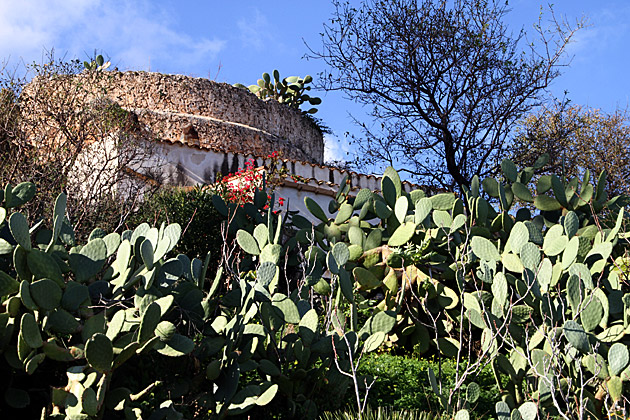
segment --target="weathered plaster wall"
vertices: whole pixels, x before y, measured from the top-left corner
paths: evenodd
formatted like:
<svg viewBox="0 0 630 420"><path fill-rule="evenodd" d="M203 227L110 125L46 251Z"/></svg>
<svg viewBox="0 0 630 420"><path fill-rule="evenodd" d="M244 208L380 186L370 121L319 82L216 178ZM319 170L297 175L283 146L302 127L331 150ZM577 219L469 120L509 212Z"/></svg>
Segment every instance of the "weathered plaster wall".
<svg viewBox="0 0 630 420"><path fill-rule="evenodd" d="M159 182L166 185L179 186L190 186L213 183L217 174L227 175L245 167L245 162L250 159L255 159L254 167L270 166L270 160L257 157L247 153L222 152L213 150L201 150L178 144L161 143L156 148L150 162L144 162L144 167L131 167L137 173L146 174L153 179L153 174L147 173L145 167L160 167ZM311 197L327 212L329 202L335 195L344 177L348 174L352 189L349 194L355 196L360 189L366 188L378 192L381 186L381 177L360 174L303 162L287 160L280 160L279 164L285 166L290 174L300 177L300 182L295 182L291 179L276 180L276 197L283 197L288 204L289 208L314 221L316 220L304 206L304 197ZM414 186L407 182L403 182L403 188L409 192Z"/></svg>
<svg viewBox="0 0 630 420"><path fill-rule="evenodd" d="M276 150L281 151L284 157L321 164L323 160L323 138L321 132L315 128L311 122L302 117L301 113L273 100L263 101L248 91L223 83L218 83L205 79L185 76L143 72L111 72L109 77L106 95L127 110L137 113L140 122L149 127L157 137L172 142L180 141L202 148L210 147L228 152L239 151L265 156Z"/></svg>

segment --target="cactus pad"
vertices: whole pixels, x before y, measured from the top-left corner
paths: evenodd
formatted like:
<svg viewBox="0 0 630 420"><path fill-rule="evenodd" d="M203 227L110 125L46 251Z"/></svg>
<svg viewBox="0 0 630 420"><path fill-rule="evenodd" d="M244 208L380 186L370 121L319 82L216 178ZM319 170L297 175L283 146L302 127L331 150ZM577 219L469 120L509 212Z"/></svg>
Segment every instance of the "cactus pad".
<svg viewBox="0 0 630 420"><path fill-rule="evenodd" d="M85 356L89 364L95 369L101 372L106 372L111 369L113 358L113 345L109 338L105 334L94 334L87 342L85 348Z"/></svg>

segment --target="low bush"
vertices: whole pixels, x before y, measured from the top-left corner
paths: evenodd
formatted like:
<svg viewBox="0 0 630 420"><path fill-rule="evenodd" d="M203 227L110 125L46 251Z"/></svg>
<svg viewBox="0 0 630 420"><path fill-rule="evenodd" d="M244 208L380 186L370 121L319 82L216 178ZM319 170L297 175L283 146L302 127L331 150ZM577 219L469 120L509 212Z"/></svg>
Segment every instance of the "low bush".
<svg viewBox="0 0 630 420"><path fill-rule="evenodd" d="M158 227L162 223L176 223L182 226L182 236L174 251L195 258L204 258L209 251L215 260L221 255L222 237L221 226L225 218L219 214L212 203L213 194L205 187L194 187L189 189L181 188L163 188L144 202L138 210L127 219L127 225L131 228L145 222Z"/></svg>
<svg viewBox="0 0 630 420"><path fill-rule="evenodd" d="M385 407L379 407L375 408L367 407L365 411L362 414L362 420L439 420L443 417L436 413L424 412L416 410L407 410L393 409ZM320 420L355 420L359 418L357 410L348 410L344 411L325 413L320 417Z"/></svg>
<svg viewBox="0 0 630 420"><path fill-rule="evenodd" d="M413 356L401 356L384 353L375 353L364 356L359 368L359 373L369 378L378 378L373 385L367 398L370 406L375 407L391 407L397 410L416 410L436 413L442 410L438 396L433 391L429 381L428 370L430 367L437 375L441 375L441 383L447 389L453 388L455 384L455 361L451 359L444 359L440 365L435 357L431 358L420 358ZM476 404L473 408L478 419L493 415L496 396L499 391L493 376L490 365L480 371L478 376L472 379L478 383L481 389L481 394ZM349 399L348 406L353 403Z"/></svg>

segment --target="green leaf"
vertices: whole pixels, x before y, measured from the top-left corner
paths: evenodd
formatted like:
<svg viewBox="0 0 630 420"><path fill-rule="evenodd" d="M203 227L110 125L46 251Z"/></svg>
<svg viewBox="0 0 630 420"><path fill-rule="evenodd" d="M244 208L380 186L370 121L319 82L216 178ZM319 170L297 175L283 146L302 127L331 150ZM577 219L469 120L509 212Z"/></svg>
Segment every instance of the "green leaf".
<svg viewBox="0 0 630 420"><path fill-rule="evenodd" d="M543 250L547 256L553 256L558 255L563 252L567 245L569 241L568 237L563 235L563 236L556 237L549 240L546 236L543 245Z"/></svg>
<svg viewBox="0 0 630 420"><path fill-rule="evenodd" d="M8 224L12 235L18 244L22 246L25 250L29 251L32 249L31 240L30 236L28 223L25 216L22 213L16 212L9 217Z"/></svg>
<svg viewBox="0 0 630 420"><path fill-rule="evenodd" d="M578 254L579 246L580 243L579 238L574 236L567 244L563 252L562 259L562 266L564 270L568 269L575 260Z"/></svg>
<svg viewBox="0 0 630 420"><path fill-rule="evenodd" d="M264 390L255 400L255 404L258 406L264 406L270 403L275 397L277 393L279 388L279 384L272 384L268 382L260 387Z"/></svg>
<svg viewBox="0 0 630 420"><path fill-rule="evenodd" d="M272 305L276 314L281 318L284 322L292 324L298 324L300 321L300 317L298 309L294 302L290 298L285 295L281 293L276 293L272 298Z"/></svg>
<svg viewBox="0 0 630 420"><path fill-rule="evenodd" d="M466 224L466 220L467 220L466 216L463 214L459 214L454 218L453 222L450 227L449 232L450 233L452 233L458 230Z"/></svg>
<svg viewBox="0 0 630 420"><path fill-rule="evenodd" d="M71 281L66 284L66 288L63 294L61 304L63 308L67 310L72 312L77 311L82 304L89 300L90 296L88 286Z"/></svg>
<svg viewBox="0 0 630 420"><path fill-rule="evenodd" d="M23 305L28 309L32 311L39 310L38 306L33 300L30 293L30 283L26 280L22 280L19 287L19 295Z"/></svg>
<svg viewBox="0 0 630 420"><path fill-rule="evenodd" d="M0 238L0 255L4 255L12 253L14 251L14 247L8 242L4 239Z"/></svg>
<svg viewBox="0 0 630 420"><path fill-rule="evenodd" d="M267 375L274 377L280 376L282 372L281 371L274 363L266 359L262 359L259 363L259 366L258 366L261 371Z"/></svg>
<svg viewBox="0 0 630 420"><path fill-rule="evenodd" d="M257 271L257 278L261 285L265 287L269 287L269 286L279 272L277 265L272 262L263 262L259 267Z"/></svg>
<svg viewBox="0 0 630 420"><path fill-rule="evenodd" d="M351 279L347 271L343 269L341 269L338 274L339 278L339 282L342 293L346 299L350 302L354 302L353 289L353 284Z"/></svg>
<svg viewBox="0 0 630 420"><path fill-rule="evenodd" d="M362 188L357 194L354 201L353 207L355 210L358 209L362 208L364 204L373 199L373 193L370 189L366 188Z"/></svg>
<svg viewBox="0 0 630 420"><path fill-rule="evenodd" d="M154 263L154 250L153 245L149 239L145 239L141 244L140 249L141 258L145 265L148 270L152 270Z"/></svg>
<svg viewBox="0 0 630 420"><path fill-rule="evenodd" d="M414 216L414 221L416 224L420 224L424 221L431 211L433 209L432 205L432 201L428 198L424 197L419 200L415 205Z"/></svg>
<svg viewBox="0 0 630 420"><path fill-rule="evenodd" d="M376 214L380 219L385 220L392 214L392 210L389 208L387 204L381 201L377 200L374 203L374 210Z"/></svg>
<svg viewBox="0 0 630 420"><path fill-rule="evenodd" d="M89 387L84 389L81 395L81 406L84 412L90 416L96 416L98 409L98 405L96 393L92 388Z"/></svg>
<svg viewBox="0 0 630 420"><path fill-rule="evenodd" d="M32 283L29 289L31 297L38 307L46 311L52 310L56 308L60 305L62 297L62 290L57 283L49 279L42 279Z"/></svg>
<svg viewBox="0 0 630 420"><path fill-rule="evenodd" d="M253 235L257 242L259 249L264 247L267 243L269 239L269 232L267 226L263 224L260 224L255 227Z"/></svg>
<svg viewBox="0 0 630 420"><path fill-rule="evenodd" d="M462 409L458 411L457 412L454 417L454 420L468 420L471 418L467 409Z"/></svg>
<svg viewBox="0 0 630 420"><path fill-rule="evenodd" d="M144 312L140 325L138 336L138 343L143 344L150 339L154 337L156 328L159 323L161 315L160 307L157 303L153 302L147 308Z"/></svg>
<svg viewBox="0 0 630 420"><path fill-rule="evenodd" d="M534 273L541 261L540 248L534 244L530 242L524 244L521 248L521 261L523 266Z"/></svg>
<svg viewBox="0 0 630 420"><path fill-rule="evenodd" d="M348 239L350 242L350 244L362 247L365 240L365 234L361 228L357 226L350 226L348 229L348 234L347 232Z"/></svg>
<svg viewBox="0 0 630 420"><path fill-rule="evenodd" d="M242 229L237 232L236 238L238 243L243 250L247 253L251 255L260 255L260 250L257 243L256 239L248 232Z"/></svg>
<svg viewBox="0 0 630 420"><path fill-rule="evenodd" d="M438 210L447 210L445 211L451 210L456 200L456 196L452 193L441 193L430 197L431 204L433 209Z"/></svg>
<svg viewBox="0 0 630 420"><path fill-rule="evenodd" d="M478 399L480 395L481 389L480 387L477 383L473 382L468 385L466 392L466 399L470 404L474 404Z"/></svg>
<svg viewBox="0 0 630 420"><path fill-rule="evenodd" d="M347 262L350 256L349 250L347 245L342 242L337 242L333 247L331 251L334 257L337 264L340 268L344 266Z"/></svg>
<svg viewBox="0 0 630 420"><path fill-rule="evenodd" d="M495 275L491 288L493 295L495 300L497 300L502 308L504 308L508 301L508 287L507 280L505 276L501 271Z"/></svg>
<svg viewBox="0 0 630 420"><path fill-rule="evenodd" d="M503 173L510 182L515 182L517 177L517 169L513 162L512 161L508 159L504 159L501 163L501 168Z"/></svg>
<svg viewBox="0 0 630 420"><path fill-rule="evenodd" d="M107 245L103 239L98 238L89 242L77 253L73 253L69 254L69 263L75 275L78 282L84 282L97 274L102 268L107 257Z"/></svg>
<svg viewBox="0 0 630 420"><path fill-rule="evenodd" d="M455 339L451 337L439 337L437 340L437 344L439 351L447 357L451 358L455 358L458 354L460 349L460 343Z"/></svg>
<svg viewBox="0 0 630 420"><path fill-rule="evenodd" d="M523 420L536 420L538 416L538 408L536 403L530 401L522 404L518 409L520 413Z"/></svg>
<svg viewBox="0 0 630 420"><path fill-rule="evenodd" d="M355 280L359 285L359 290L369 290L380 286L382 283L372 272L362 267L355 267L353 270L353 276Z"/></svg>
<svg viewBox="0 0 630 420"><path fill-rule="evenodd" d="M27 255L27 264L30 271L35 277L35 279L48 278L55 281L60 285L64 285L64 281L61 270L56 261L51 255L34 248Z"/></svg>
<svg viewBox="0 0 630 420"><path fill-rule="evenodd" d="M615 403L620 400L623 395L623 383L620 377L616 376L612 376L607 380L606 385L610 394L611 398Z"/></svg>
<svg viewBox="0 0 630 420"><path fill-rule="evenodd" d="M485 192L490 196L496 198L498 198L499 194L499 185L497 181L493 178L487 178L482 181L482 185Z"/></svg>
<svg viewBox="0 0 630 420"><path fill-rule="evenodd" d="M334 223L339 225L342 224L347 221L351 217L354 210L354 208L351 204L347 203L343 203L340 207L336 216L334 220Z"/></svg>
<svg viewBox="0 0 630 420"><path fill-rule="evenodd" d="M530 319L532 312L533 314L533 309L526 305L515 305L512 309L512 321L518 324L522 324L526 322Z"/></svg>
<svg viewBox="0 0 630 420"><path fill-rule="evenodd" d="M12 189L11 196L6 205L9 208L13 208L21 206L32 199L36 193L36 187L33 183L29 182L22 182Z"/></svg>
<svg viewBox="0 0 630 420"><path fill-rule="evenodd" d="M494 262L501 260L501 256L493 243L487 239L480 236L475 236L471 241L471 246L472 250L476 256L483 260L487 261Z"/></svg>
<svg viewBox="0 0 630 420"><path fill-rule="evenodd" d="M439 228L446 229L450 229L451 225L453 221L449 212L441 210L435 210L432 215L434 224Z"/></svg>
<svg viewBox="0 0 630 420"><path fill-rule="evenodd" d="M610 348L608 352L608 360L611 374L617 376L625 369L628 364L630 360L628 349L623 343L614 343Z"/></svg>
<svg viewBox="0 0 630 420"><path fill-rule="evenodd" d="M553 192L556 199L563 207L567 207L568 205L565 189L563 182L555 175L551 175L551 183Z"/></svg>
<svg viewBox="0 0 630 420"><path fill-rule="evenodd" d="M328 222L328 219L326 215L319 205L313 199L309 197L305 197L304 200L305 205L308 210L317 218L323 222L326 223Z"/></svg>
<svg viewBox="0 0 630 420"><path fill-rule="evenodd" d="M513 190L515 196L524 201L530 203L534 202L534 198L529 190L526 185L523 184L519 182L514 182L512 185L512 192Z"/></svg>
<svg viewBox="0 0 630 420"><path fill-rule="evenodd" d="M386 202L390 207L394 207L397 199L399 196L393 180L391 178L384 176L381 180L381 191Z"/></svg>
<svg viewBox="0 0 630 420"><path fill-rule="evenodd" d="M386 333L382 331L377 331L369 336L365 341L363 350L368 353L377 350L381 345L385 341Z"/></svg>
<svg viewBox="0 0 630 420"><path fill-rule="evenodd" d="M63 334L71 334L75 332L79 326L79 323L70 313L63 309L57 308L51 312L48 316L48 324L51 330L58 333Z"/></svg>
<svg viewBox="0 0 630 420"><path fill-rule="evenodd" d="M587 332L593 331L599 324L601 322L603 314L603 309L601 304L595 296L591 296L590 298L586 298L585 303L587 303L580 313L580 318L582 325Z"/></svg>
<svg viewBox="0 0 630 420"><path fill-rule="evenodd" d="M497 402L495 406L495 410L497 414L497 419L500 420L510 420L510 408L508 404L502 401L498 402Z"/></svg>
<svg viewBox="0 0 630 420"><path fill-rule="evenodd" d="M37 323L33 314L29 312L22 315L20 326L20 334L28 345L30 348L37 349L43 345L43 341L39 327Z"/></svg>
<svg viewBox="0 0 630 420"><path fill-rule="evenodd" d="M564 323L563 328L563 332L565 336L571 345L578 350L584 353L590 353L590 346L587 335L583 328L576 322L572 320L569 320Z"/></svg>
<svg viewBox="0 0 630 420"><path fill-rule="evenodd" d="M176 328L172 322L166 321L161 321L157 326L155 330L156 335L161 341L165 342L169 341L176 332Z"/></svg>
<svg viewBox="0 0 630 420"><path fill-rule="evenodd" d="M413 222L406 222L398 227L394 232L390 238L388 242L388 246L401 246L409 242L415 233L416 227L417 225Z"/></svg>
<svg viewBox="0 0 630 420"><path fill-rule="evenodd" d="M369 318L364 326L361 330L361 332L366 331L370 335L374 334L378 332L382 332L386 334L390 332L394 326L396 321L396 317L394 311L383 311L377 313Z"/></svg>
<svg viewBox="0 0 630 420"><path fill-rule="evenodd" d="M32 375L40 364L45 360L46 356L44 353L38 353L26 360L25 365L25 370L28 375Z"/></svg>
<svg viewBox="0 0 630 420"><path fill-rule="evenodd" d="M318 317L317 312L313 309L309 309L304 315L300 321L298 329L299 334L307 345L310 345L314 338L318 328Z"/></svg>
<svg viewBox="0 0 630 420"><path fill-rule="evenodd" d="M166 356L173 357L178 357L183 356L192 352L194 348L194 342L189 338L182 335L176 333L172 337L168 342L159 342L155 347L156 351L161 354Z"/></svg>
<svg viewBox="0 0 630 420"><path fill-rule="evenodd" d="M569 211L564 218L564 224L563 222L565 232L568 237L571 238L576 234L579 228L579 219L576 213L572 211Z"/></svg>
<svg viewBox="0 0 630 420"><path fill-rule="evenodd" d="M0 297L5 296L11 295L18 291L19 287L19 282L4 272L0 270Z"/></svg>
<svg viewBox="0 0 630 420"><path fill-rule="evenodd" d="M553 211L562 209L562 205L555 198L544 195L537 195L534 201L534 204L537 209L544 211Z"/></svg>
<svg viewBox="0 0 630 420"><path fill-rule="evenodd" d="M372 229L370 233L368 235L365 241L365 245L364 248L366 251L380 246L382 241L382 231L379 229Z"/></svg>
<svg viewBox="0 0 630 420"><path fill-rule="evenodd" d="M517 254L520 254L520 250L523 245L529 241L529 230L526 225L522 222L518 222L512 227L508 241L509 244L512 251Z"/></svg>
<svg viewBox="0 0 630 420"><path fill-rule="evenodd" d="M407 214L408 209L409 201L406 196L402 196L397 199L395 203L394 212L398 220L402 225L405 221L405 218Z"/></svg>
<svg viewBox="0 0 630 420"><path fill-rule="evenodd" d="M101 333L97 333L88 340L85 346L85 356L87 361L92 367L100 372L106 372L110 370L113 362L113 347L112 343L108 337Z"/></svg>

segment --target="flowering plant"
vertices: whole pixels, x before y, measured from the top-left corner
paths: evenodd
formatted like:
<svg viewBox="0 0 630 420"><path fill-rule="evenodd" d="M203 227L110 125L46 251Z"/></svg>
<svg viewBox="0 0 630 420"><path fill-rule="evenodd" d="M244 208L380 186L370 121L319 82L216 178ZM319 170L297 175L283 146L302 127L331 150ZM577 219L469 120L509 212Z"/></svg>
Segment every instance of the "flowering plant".
<svg viewBox="0 0 630 420"><path fill-rule="evenodd" d="M278 170L279 153L275 151L267 156L270 161L268 166L255 167L255 160L252 158L245 161L245 165L236 172L231 173L224 177L219 177L215 186L215 192L223 198L226 202L233 203L242 206L246 203L253 203L256 191L268 191L267 198L268 202L264 205L263 210L268 209L272 197L270 193L274 190L276 185L266 181L273 178L274 173L280 174L281 170ZM282 208L285 203L285 198L279 197L276 204ZM266 173L273 176L266 177Z"/></svg>

